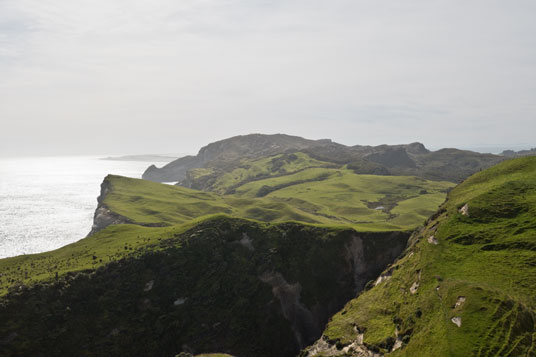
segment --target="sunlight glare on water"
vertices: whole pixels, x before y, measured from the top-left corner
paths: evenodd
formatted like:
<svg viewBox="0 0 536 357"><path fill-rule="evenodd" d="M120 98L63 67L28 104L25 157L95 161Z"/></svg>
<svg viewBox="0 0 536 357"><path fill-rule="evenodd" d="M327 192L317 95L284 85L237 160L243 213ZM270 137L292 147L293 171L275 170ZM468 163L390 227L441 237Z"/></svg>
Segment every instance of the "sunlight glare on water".
<svg viewBox="0 0 536 357"><path fill-rule="evenodd" d="M0 158L0 258L18 255L42 252L58 248L85 237L91 228L93 216L97 203L96 199L100 192L100 184L107 173L138 178L151 163L145 162L100 160L96 157L46 157L44 158Z"/></svg>

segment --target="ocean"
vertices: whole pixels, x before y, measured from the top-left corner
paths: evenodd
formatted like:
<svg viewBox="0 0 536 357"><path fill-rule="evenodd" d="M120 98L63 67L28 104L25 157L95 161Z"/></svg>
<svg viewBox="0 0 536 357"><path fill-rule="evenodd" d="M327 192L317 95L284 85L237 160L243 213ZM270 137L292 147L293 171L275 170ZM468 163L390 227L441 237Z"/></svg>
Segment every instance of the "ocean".
<svg viewBox="0 0 536 357"><path fill-rule="evenodd" d="M140 178L145 169L154 162L99 160L99 157L74 156L70 157L8 158L0 158L0 258L49 251L77 241L85 237L91 229L94 210L97 205L97 198L100 192L100 185L106 175L111 174ZM156 163L158 167L165 163Z"/></svg>

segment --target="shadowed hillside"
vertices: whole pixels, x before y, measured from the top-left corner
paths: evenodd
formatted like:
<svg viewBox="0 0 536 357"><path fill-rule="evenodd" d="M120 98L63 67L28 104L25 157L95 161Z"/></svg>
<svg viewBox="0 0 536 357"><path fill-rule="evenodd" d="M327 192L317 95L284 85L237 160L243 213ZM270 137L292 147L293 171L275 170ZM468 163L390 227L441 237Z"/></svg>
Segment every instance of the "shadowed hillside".
<svg viewBox="0 0 536 357"><path fill-rule="evenodd" d="M52 252L0 260L3 283L30 275L32 280L12 285L8 294L0 298L0 344L3 355L117 355L172 356L182 351L196 353L221 351L240 356L292 356L319 337L327 319L377 274L404 249L409 234L404 232L361 233L348 229L321 228L292 223L278 224L260 224L250 221L218 217L203 221L190 227L149 228L132 225L111 226L79 242Z"/></svg>

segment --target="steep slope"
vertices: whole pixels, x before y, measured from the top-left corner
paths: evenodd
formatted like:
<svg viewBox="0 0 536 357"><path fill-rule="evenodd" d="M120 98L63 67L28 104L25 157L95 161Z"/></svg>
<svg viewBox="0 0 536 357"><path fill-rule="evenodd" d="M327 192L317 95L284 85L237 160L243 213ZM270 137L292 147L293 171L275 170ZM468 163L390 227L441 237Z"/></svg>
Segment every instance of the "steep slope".
<svg viewBox="0 0 536 357"><path fill-rule="evenodd" d="M536 356L536 295L533 290L536 285L536 157L529 157L504 162L494 167L474 175L450 192L447 201L425 226L410 239L412 243L403 257L391 266L362 294L350 302L331 319L320 339L300 356L372 356L378 354L400 356Z"/></svg>
<svg viewBox="0 0 536 357"><path fill-rule="evenodd" d="M0 299L0 355L117 355L172 356L180 352L198 353L220 351L239 356L294 356L298 351L318 338L327 319L377 274L405 248L409 233L401 232L360 233L350 229L321 228L293 223L263 224L220 216L187 226L147 227L126 224L111 226L86 239L52 252L0 260L3 286L10 285L9 292Z"/></svg>
<svg viewBox="0 0 536 357"><path fill-rule="evenodd" d="M252 134L222 140L203 147L196 156L188 156L174 161L161 168L149 167L143 175L144 179L160 182L177 182L185 186L210 191L221 189L215 182L223 176L229 177L229 173L238 169L247 169L252 166L259 168L253 161L270 158L278 160L277 156L301 153L315 161L314 166L331 167L351 166L356 173L405 176L417 176L422 178L442 181L459 182L481 169L489 167L505 159L500 156L453 149L447 149L431 152L420 143L413 143L405 145L355 146L347 146L327 140L309 140L298 137L281 134L272 135ZM257 172L262 175L271 174L268 172ZM273 166L275 171L279 171L279 166ZM283 175L284 171L277 174ZM249 180L255 180L254 176Z"/></svg>

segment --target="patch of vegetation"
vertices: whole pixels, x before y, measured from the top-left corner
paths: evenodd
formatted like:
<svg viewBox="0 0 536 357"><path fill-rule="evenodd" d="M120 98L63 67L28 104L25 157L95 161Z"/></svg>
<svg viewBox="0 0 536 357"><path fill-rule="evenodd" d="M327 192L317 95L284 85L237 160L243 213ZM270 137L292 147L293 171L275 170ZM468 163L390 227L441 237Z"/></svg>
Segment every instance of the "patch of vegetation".
<svg viewBox="0 0 536 357"><path fill-rule="evenodd" d="M359 160L351 162L347 165L347 168L353 171L357 174L383 175L390 175L389 169L384 166L380 164L362 159L363 160Z"/></svg>
<svg viewBox="0 0 536 357"><path fill-rule="evenodd" d="M267 195L272 192L288 187L296 185L299 185L311 182L321 181L325 180L329 178L330 174L326 172L321 174L316 177L302 180L285 182L274 186L268 186L266 185L262 186L256 194L256 197L263 197Z"/></svg>
<svg viewBox="0 0 536 357"><path fill-rule="evenodd" d="M250 182L264 180L273 177L278 177L295 174L301 171L312 168L337 168L338 165L313 159L309 155L299 152L294 153L287 153L255 160L244 160L243 164L227 172L212 172L213 181L209 184L197 184L191 187L223 194L234 194L238 188Z"/></svg>
<svg viewBox="0 0 536 357"><path fill-rule="evenodd" d="M412 245L403 256L383 274L388 277L350 302L334 316L324 332L324 336L330 341L346 346L354 342L357 336L356 330L364 333L364 344L371 350L394 356L413 356L417 355L436 356L531 356L536 354L536 296L533 291L536 284L536 252L534 248L536 220L536 158L528 157L507 161L474 175L450 192L447 200L438 213L428 220L427 225L412 237ZM398 336L402 343L401 348L391 351Z"/></svg>

